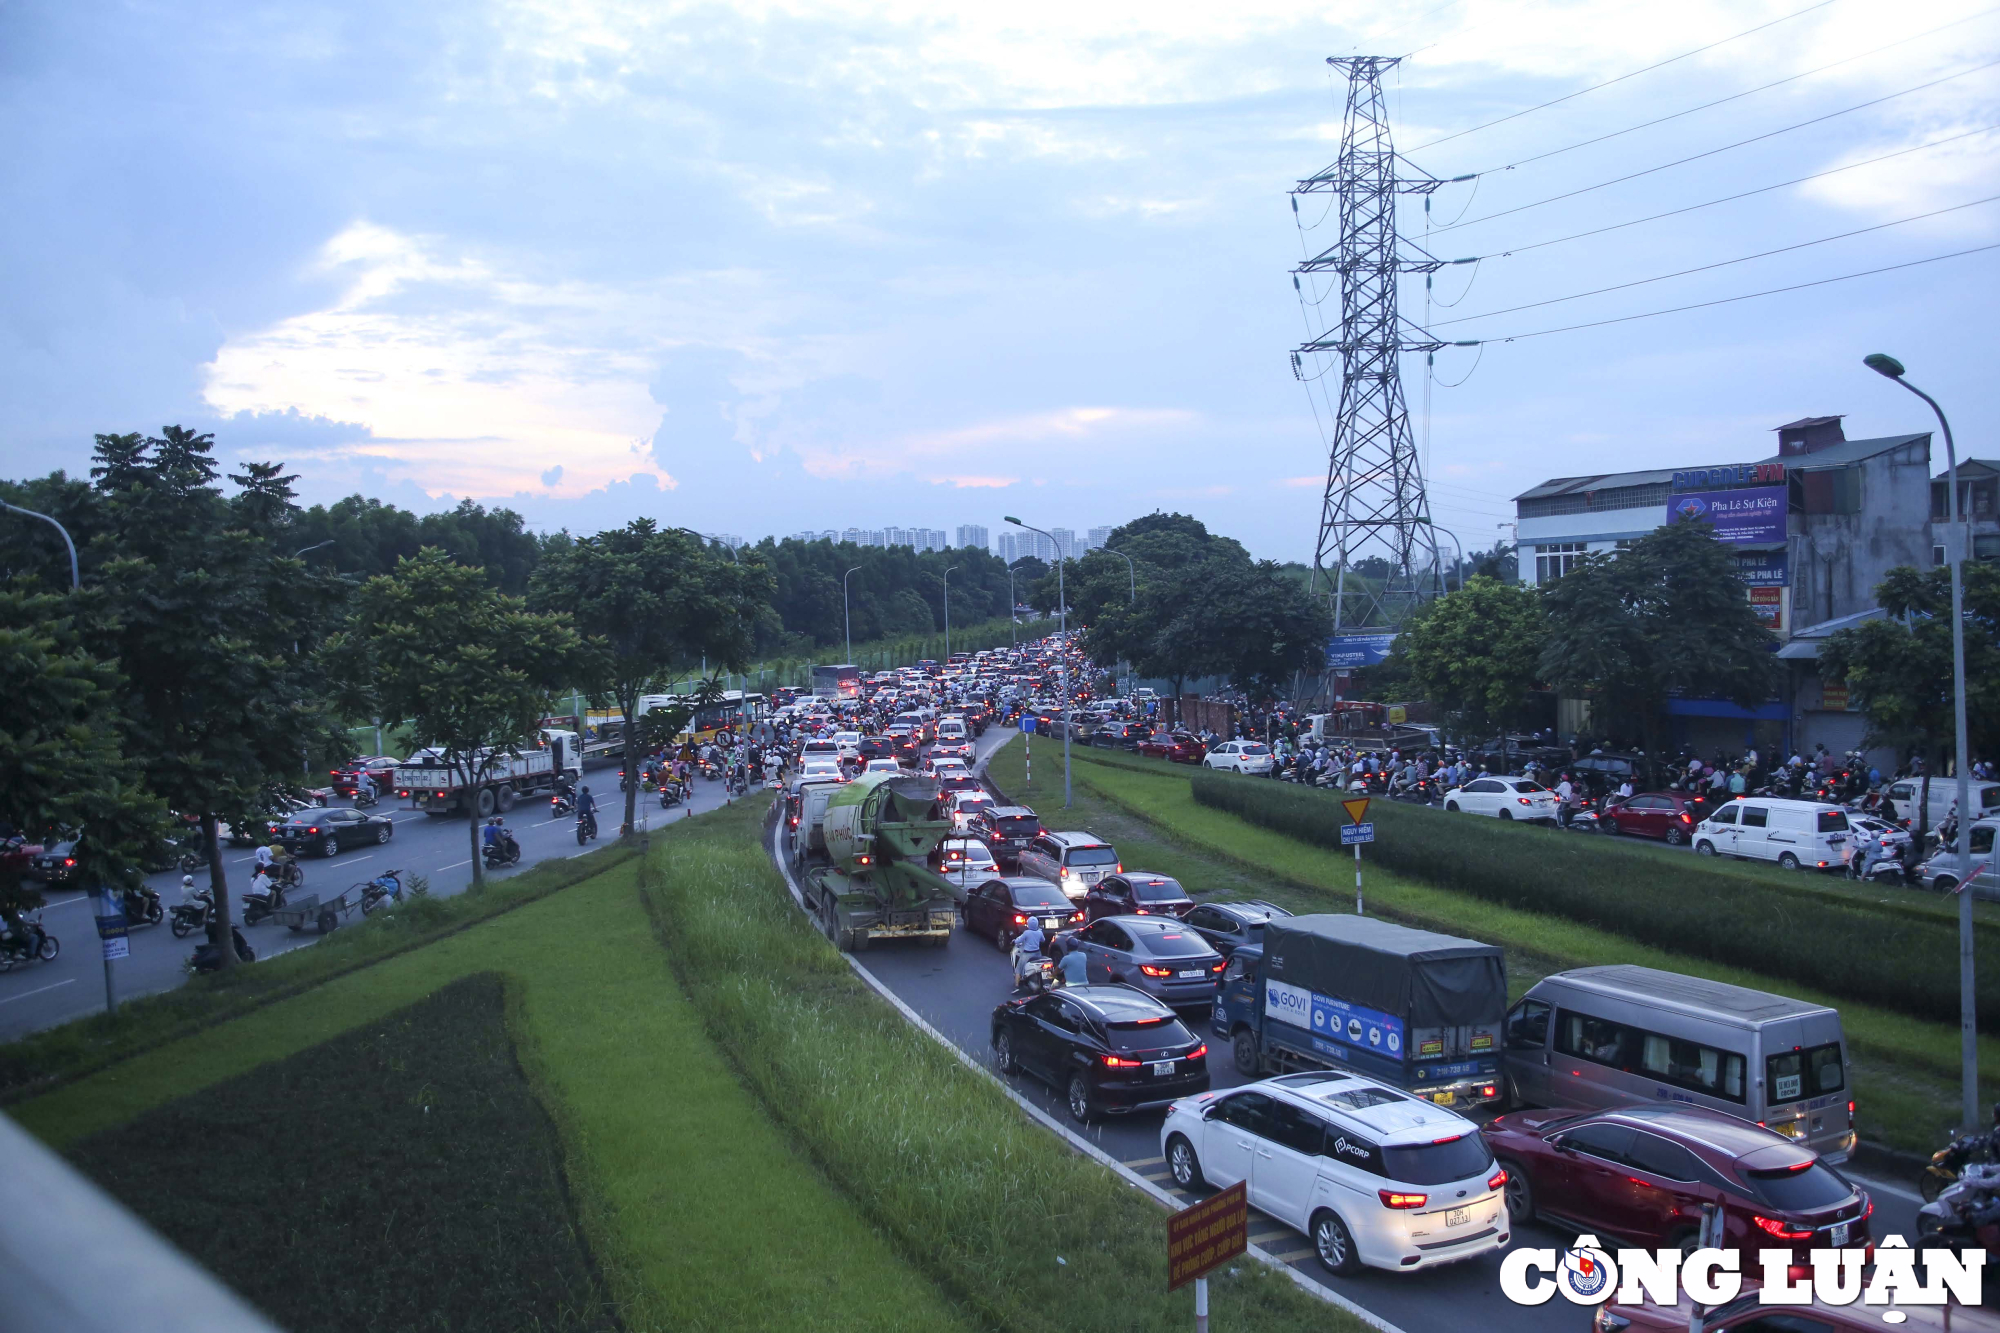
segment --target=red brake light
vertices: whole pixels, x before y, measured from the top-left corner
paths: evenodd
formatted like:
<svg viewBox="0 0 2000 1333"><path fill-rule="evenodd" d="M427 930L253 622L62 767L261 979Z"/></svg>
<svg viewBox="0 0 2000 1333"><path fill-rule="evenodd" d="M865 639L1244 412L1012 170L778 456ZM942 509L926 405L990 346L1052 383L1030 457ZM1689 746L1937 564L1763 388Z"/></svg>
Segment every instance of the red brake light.
<svg viewBox="0 0 2000 1333"><path fill-rule="evenodd" d="M1115 864L1115 873L1123 873L1122 861Z"/></svg>
<svg viewBox="0 0 2000 1333"><path fill-rule="evenodd" d="M1190 1059L1201 1058L1205 1058L1208 1051L1208 1047L1206 1043L1202 1043L1197 1049L1189 1054L1186 1058Z"/></svg>
<svg viewBox="0 0 2000 1333"><path fill-rule="evenodd" d="M76 863L75 858L65 858L64 863L65 867L74 867Z"/></svg>
<svg viewBox="0 0 2000 1333"><path fill-rule="evenodd" d="M1028 919L1026 915L1017 913L1013 918L1014 923L1018 925L1022 925L1027 923Z"/></svg>
<svg viewBox="0 0 2000 1333"><path fill-rule="evenodd" d="M1526 806L1531 804L1531 800L1526 797L1517 797L1517 802L1522 805Z"/></svg>
<svg viewBox="0 0 2000 1333"><path fill-rule="evenodd" d="M1146 976L1158 978L1164 978L1172 975L1172 969L1151 965L1141 964L1140 971Z"/></svg>
<svg viewBox="0 0 2000 1333"><path fill-rule="evenodd" d="M1509 1178L1508 1172L1503 1168L1498 1170L1487 1182L1487 1189L1492 1190L1497 1190L1504 1186Z"/></svg>
<svg viewBox="0 0 2000 1333"><path fill-rule="evenodd" d="M1116 1068L1137 1068L1144 1062L1137 1060L1129 1059L1107 1054L1100 1054L1098 1058L1106 1066Z"/></svg>
<svg viewBox="0 0 2000 1333"><path fill-rule="evenodd" d="M1752 1221L1760 1229L1778 1239L1793 1241L1810 1239L1813 1233L1811 1229L1794 1229L1781 1220L1753 1214Z"/></svg>
<svg viewBox="0 0 2000 1333"><path fill-rule="evenodd" d="M1420 1193L1405 1193L1382 1189L1377 1192L1382 1204L1387 1208L1403 1210L1421 1208L1427 1203L1427 1195Z"/></svg>
<svg viewBox="0 0 2000 1333"><path fill-rule="evenodd" d="M1222 960L1210 968L1211 972L1221 973L1227 968L1227 960Z"/></svg>

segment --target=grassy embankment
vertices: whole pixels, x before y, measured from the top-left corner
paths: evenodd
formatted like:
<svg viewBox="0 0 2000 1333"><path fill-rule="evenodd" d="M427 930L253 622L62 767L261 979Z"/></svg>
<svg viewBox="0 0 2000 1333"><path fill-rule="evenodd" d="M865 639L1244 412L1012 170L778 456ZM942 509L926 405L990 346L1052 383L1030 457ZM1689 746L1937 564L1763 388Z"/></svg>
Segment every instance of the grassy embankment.
<svg viewBox="0 0 2000 1333"><path fill-rule="evenodd" d="M527 1078L557 1126L575 1212L626 1329L970 1329L977 1325L876 1230L862 1209L832 1186L717 1052L666 964L640 900L636 858L558 894L120 1063L14 1108L22 1123L58 1147L91 1153L90 1138L255 1071L368 1025L394 1021L401 1010L464 976L497 972L510 986L509 1030ZM361 1147L340 1160L318 1160L304 1143L296 1145L308 1182L358 1174L376 1194L369 1225L391 1228L407 1183L385 1171L395 1156ZM259 1173L250 1192L300 1187L233 1135L228 1170ZM369 1242L326 1219L303 1243L328 1246L333 1258L364 1258ZM403 1105L421 1104L438 1073L427 1058L402 1072ZM450 1253L483 1218L475 1211L449 1219L454 1230L415 1242ZM439 1327L519 1327L528 1320L479 1323L475 1311L437 1310ZM191 1138L150 1142L154 1155L204 1148ZM516 1242L488 1230L470 1238L504 1253ZM333 1263L325 1271L364 1282L370 1268ZM746 840L755 814L737 809L733 837ZM262 1214L244 1209L230 1225L254 1231ZM285 1135L281 1119L256 1124L254 1133ZM687 836L698 819L677 824L664 842ZM365 1109L384 1115L379 1092ZM172 1236L197 1249L199 1237Z"/></svg>
<svg viewBox="0 0 2000 1333"><path fill-rule="evenodd" d="M1503 945L1508 951L1510 989L1517 995L1549 972L1593 964L1634 963L1792 995L1840 1008L1853 1056L1859 1126L1866 1137L1894 1148L1928 1152L1957 1123L1957 1028L1787 982L1766 973L1649 945L1558 915L1524 910L1392 872L1366 859L1364 877L1369 913ZM1352 854L1313 846L1195 802L1188 768L1074 750L1076 806L1066 814L1061 810L1062 778L1060 756L1038 746L1034 785L1025 785L1019 744L1002 749L988 767L1002 789L1040 810L1048 827L1088 827L1118 845L1125 863L1176 876L1200 898L1266 898L1295 911L1352 912L1354 868ZM2000 1071L2000 1041L1982 1038L1982 1069ZM1981 1082L1986 1101L2000 1095L2000 1081ZM1744 875L1744 892L1758 892L1760 876ZM1525 842L1522 855L1533 857L1542 844ZM1651 849L1614 844L1618 849L1647 854ZM1535 838L1537 830L1508 830Z"/></svg>

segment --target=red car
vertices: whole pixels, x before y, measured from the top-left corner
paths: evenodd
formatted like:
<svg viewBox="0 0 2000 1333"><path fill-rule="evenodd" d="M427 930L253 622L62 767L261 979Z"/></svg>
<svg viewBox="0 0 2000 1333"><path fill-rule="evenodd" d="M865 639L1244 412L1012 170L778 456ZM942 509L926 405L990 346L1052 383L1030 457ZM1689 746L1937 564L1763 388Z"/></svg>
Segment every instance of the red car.
<svg viewBox="0 0 2000 1333"><path fill-rule="evenodd" d="M1161 731L1139 741L1136 752L1143 756L1162 758L1178 763L1198 764L1205 755L1205 748L1200 741L1186 733L1169 733Z"/></svg>
<svg viewBox="0 0 2000 1333"><path fill-rule="evenodd" d="M1683 845L1688 839L1694 827L1706 817L1710 805L1703 798L1678 792L1647 792L1636 795L1624 802L1607 802L1599 816L1599 829L1604 832L1658 838L1673 846Z"/></svg>
<svg viewBox="0 0 2000 1333"><path fill-rule="evenodd" d="M1871 1200L1807 1148L1782 1135L1724 1114L1692 1106L1642 1105L1588 1112L1557 1108L1508 1113L1481 1128L1497 1163L1509 1173L1504 1192L1512 1223L1518 1227L1540 1218L1597 1235L1611 1244L1663 1249L1693 1244L1705 1204L1716 1204L1725 1221L1720 1248L1743 1251L1746 1271L1757 1270L1757 1250L1792 1248L1795 1264L1809 1265L1809 1250L1824 1248L1870 1248Z"/></svg>

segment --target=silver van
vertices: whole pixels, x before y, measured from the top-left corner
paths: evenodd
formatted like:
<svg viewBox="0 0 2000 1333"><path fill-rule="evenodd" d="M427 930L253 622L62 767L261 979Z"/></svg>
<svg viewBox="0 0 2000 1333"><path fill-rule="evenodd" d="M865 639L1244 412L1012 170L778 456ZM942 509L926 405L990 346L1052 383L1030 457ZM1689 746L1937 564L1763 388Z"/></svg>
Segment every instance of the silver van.
<svg viewBox="0 0 2000 1333"><path fill-rule="evenodd" d="M1851 1078L1838 1011L1759 991L1633 965L1582 968L1546 977L1532 988L1508 1013L1503 1039L1506 1091L1513 1104L1597 1108L1665 1100L1701 1106L1750 1120L1802 1142L1836 1165L1847 1159L1855 1142Z"/></svg>

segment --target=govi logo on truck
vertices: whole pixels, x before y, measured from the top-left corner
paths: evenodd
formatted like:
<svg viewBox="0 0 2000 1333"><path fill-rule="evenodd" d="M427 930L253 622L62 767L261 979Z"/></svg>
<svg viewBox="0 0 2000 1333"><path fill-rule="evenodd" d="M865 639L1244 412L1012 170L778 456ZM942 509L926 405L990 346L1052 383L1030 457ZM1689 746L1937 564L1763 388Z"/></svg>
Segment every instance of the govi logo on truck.
<svg viewBox="0 0 2000 1333"><path fill-rule="evenodd" d="M1268 980L1266 984L1265 1015L1301 1027L1310 1027L1313 1013L1313 996L1310 991L1276 980Z"/></svg>

